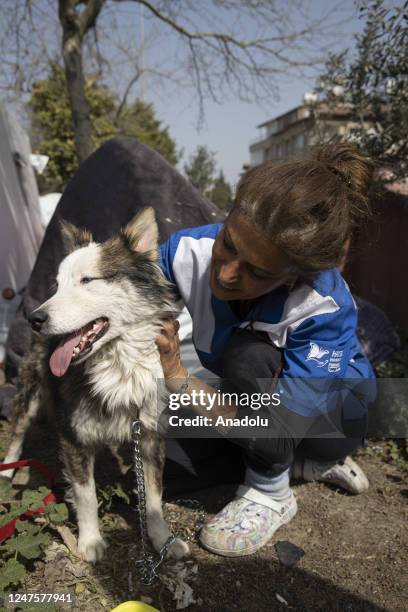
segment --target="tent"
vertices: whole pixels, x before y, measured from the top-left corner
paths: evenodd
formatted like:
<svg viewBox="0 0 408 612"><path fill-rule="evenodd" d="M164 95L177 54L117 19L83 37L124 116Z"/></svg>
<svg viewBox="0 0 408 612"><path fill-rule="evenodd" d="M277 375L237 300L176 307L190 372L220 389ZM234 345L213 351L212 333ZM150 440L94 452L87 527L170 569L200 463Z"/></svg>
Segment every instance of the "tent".
<svg viewBox="0 0 408 612"><path fill-rule="evenodd" d="M0 106L0 262L0 365L4 365L6 340L8 329L21 300L21 294L29 278L44 232L40 211L37 185L30 159L30 145L28 137L24 130L13 116Z"/></svg>

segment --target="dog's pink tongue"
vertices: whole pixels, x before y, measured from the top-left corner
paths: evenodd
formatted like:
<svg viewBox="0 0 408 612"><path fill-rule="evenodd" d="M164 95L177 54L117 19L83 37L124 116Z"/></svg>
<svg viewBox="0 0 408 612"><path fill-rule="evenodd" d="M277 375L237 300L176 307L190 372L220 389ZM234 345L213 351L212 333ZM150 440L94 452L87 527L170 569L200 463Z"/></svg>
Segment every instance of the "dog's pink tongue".
<svg viewBox="0 0 408 612"><path fill-rule="evenodd" d="M67 338L62 340L51 356L49 361L50 369L55 376L60 377L64 375L70 365L72 358L73 350L79 343L82 335L79 331L77 334L68 336Z"/></svg>

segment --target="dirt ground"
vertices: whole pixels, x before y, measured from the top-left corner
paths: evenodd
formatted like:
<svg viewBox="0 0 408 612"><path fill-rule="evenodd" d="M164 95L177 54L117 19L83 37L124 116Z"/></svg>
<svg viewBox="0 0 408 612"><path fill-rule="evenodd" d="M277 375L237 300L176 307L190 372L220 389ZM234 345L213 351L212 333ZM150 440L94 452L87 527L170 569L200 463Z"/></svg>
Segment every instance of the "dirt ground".
<svg viewBox="0 0 408 612"><path fill-rule="evenodd" d="M150 588L140 584L135 562L140 555L137 515L130 505L118 503L101 517L101 525L109 547L105 560L94 567L77 559L63 543L57 533L44 556L29 566L30 572L20 590L39 591L73 591L77 595L74 610L87 611L109 610L119 603L129 599L143 600L164 612L177 610L177 603L173 597L175 589L175 575L183 576L192 590L189 598L195 600L187 609L213 612L286 610L335 612L380 611L404 611L408 609L408 580L407 575L408 545L407 514L408 482L406 472L385 461L385 444L373 443L368 451L361 451L358 460L370 479L371 487L366 494L354 497L321 483L301 483L293 485L300 509L290 524L280 529L270 543L252 556L233 559L211 555L194 542L191 546L192 558L182 565L166 562L157 581ZM55 467L56 461L53 435L37 425L30 433L24 451L24 458L36 457ZM199 513L180 503L165 503L165 515L172 529L182 533L196 524ZM199 492L190 497L200 501L208 513L216 512L232 497L233 489L229 486ZM293 568L287 568L280 563L274 546L277 541L288 541L302 548L305 554ZM119 470L108 460L97 475L97 480L103 484L121 479ZM10 433L10 424L0 420L0 444L4 453ZM128 491L130 471L122 480ZM34 475L29 475L28 487L36 484ZM75 532L73 517L69 527Z"/></svg>

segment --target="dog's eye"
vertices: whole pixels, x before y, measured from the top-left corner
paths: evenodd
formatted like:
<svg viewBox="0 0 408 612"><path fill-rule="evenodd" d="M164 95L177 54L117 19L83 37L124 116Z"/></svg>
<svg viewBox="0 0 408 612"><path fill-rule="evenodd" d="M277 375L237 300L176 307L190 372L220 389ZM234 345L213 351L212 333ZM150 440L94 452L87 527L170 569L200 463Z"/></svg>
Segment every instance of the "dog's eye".
<svg viewBox="0 0 408 612"><path fill-rule="evenodd" d="M87 284L96 279L92 278L93 277L83 277L80 282L82 283L80 284Z"/></svg>

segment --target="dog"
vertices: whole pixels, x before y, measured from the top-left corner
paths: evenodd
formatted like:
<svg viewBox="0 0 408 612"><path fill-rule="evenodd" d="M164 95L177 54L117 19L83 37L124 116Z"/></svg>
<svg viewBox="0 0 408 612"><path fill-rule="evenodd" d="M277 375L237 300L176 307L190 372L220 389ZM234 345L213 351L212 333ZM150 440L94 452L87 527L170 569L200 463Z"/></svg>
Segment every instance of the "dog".
<svg viewBox="0 0 408 612"><path fill-rule="evenodd" d="M166 391L157 383L164 378L155 338L160 332L163 319L176 311L170 284L165 278L158 263L158 230L153 208L147 208L142 211L116 236L102 243L95 243L90 232L63 221L61 229L66 255L58 268L56 293L29 315L28 319L34 331L32 346L20 369L19 388L16 398L16 422L12 440L5 462L17 461L21 453L25 433L43 403L50 405L56 424L65 477L69 484L67 500L72 502L76 512L78 525L78 551L85 560L95 563L103 557L106 545L98 527L98 505L93 474L95 453L100 446L131 441L132 425L138 410L142 424L141 446L146 492L147 531L154 548L159 551L171 534L162 515L162 475L164 463L164 443L157 426L159 416L166 405ZM168 556L179 559L189 553L186 543L177 537L168 549ZM11 470L3 476L13 477Z"/></svg>

